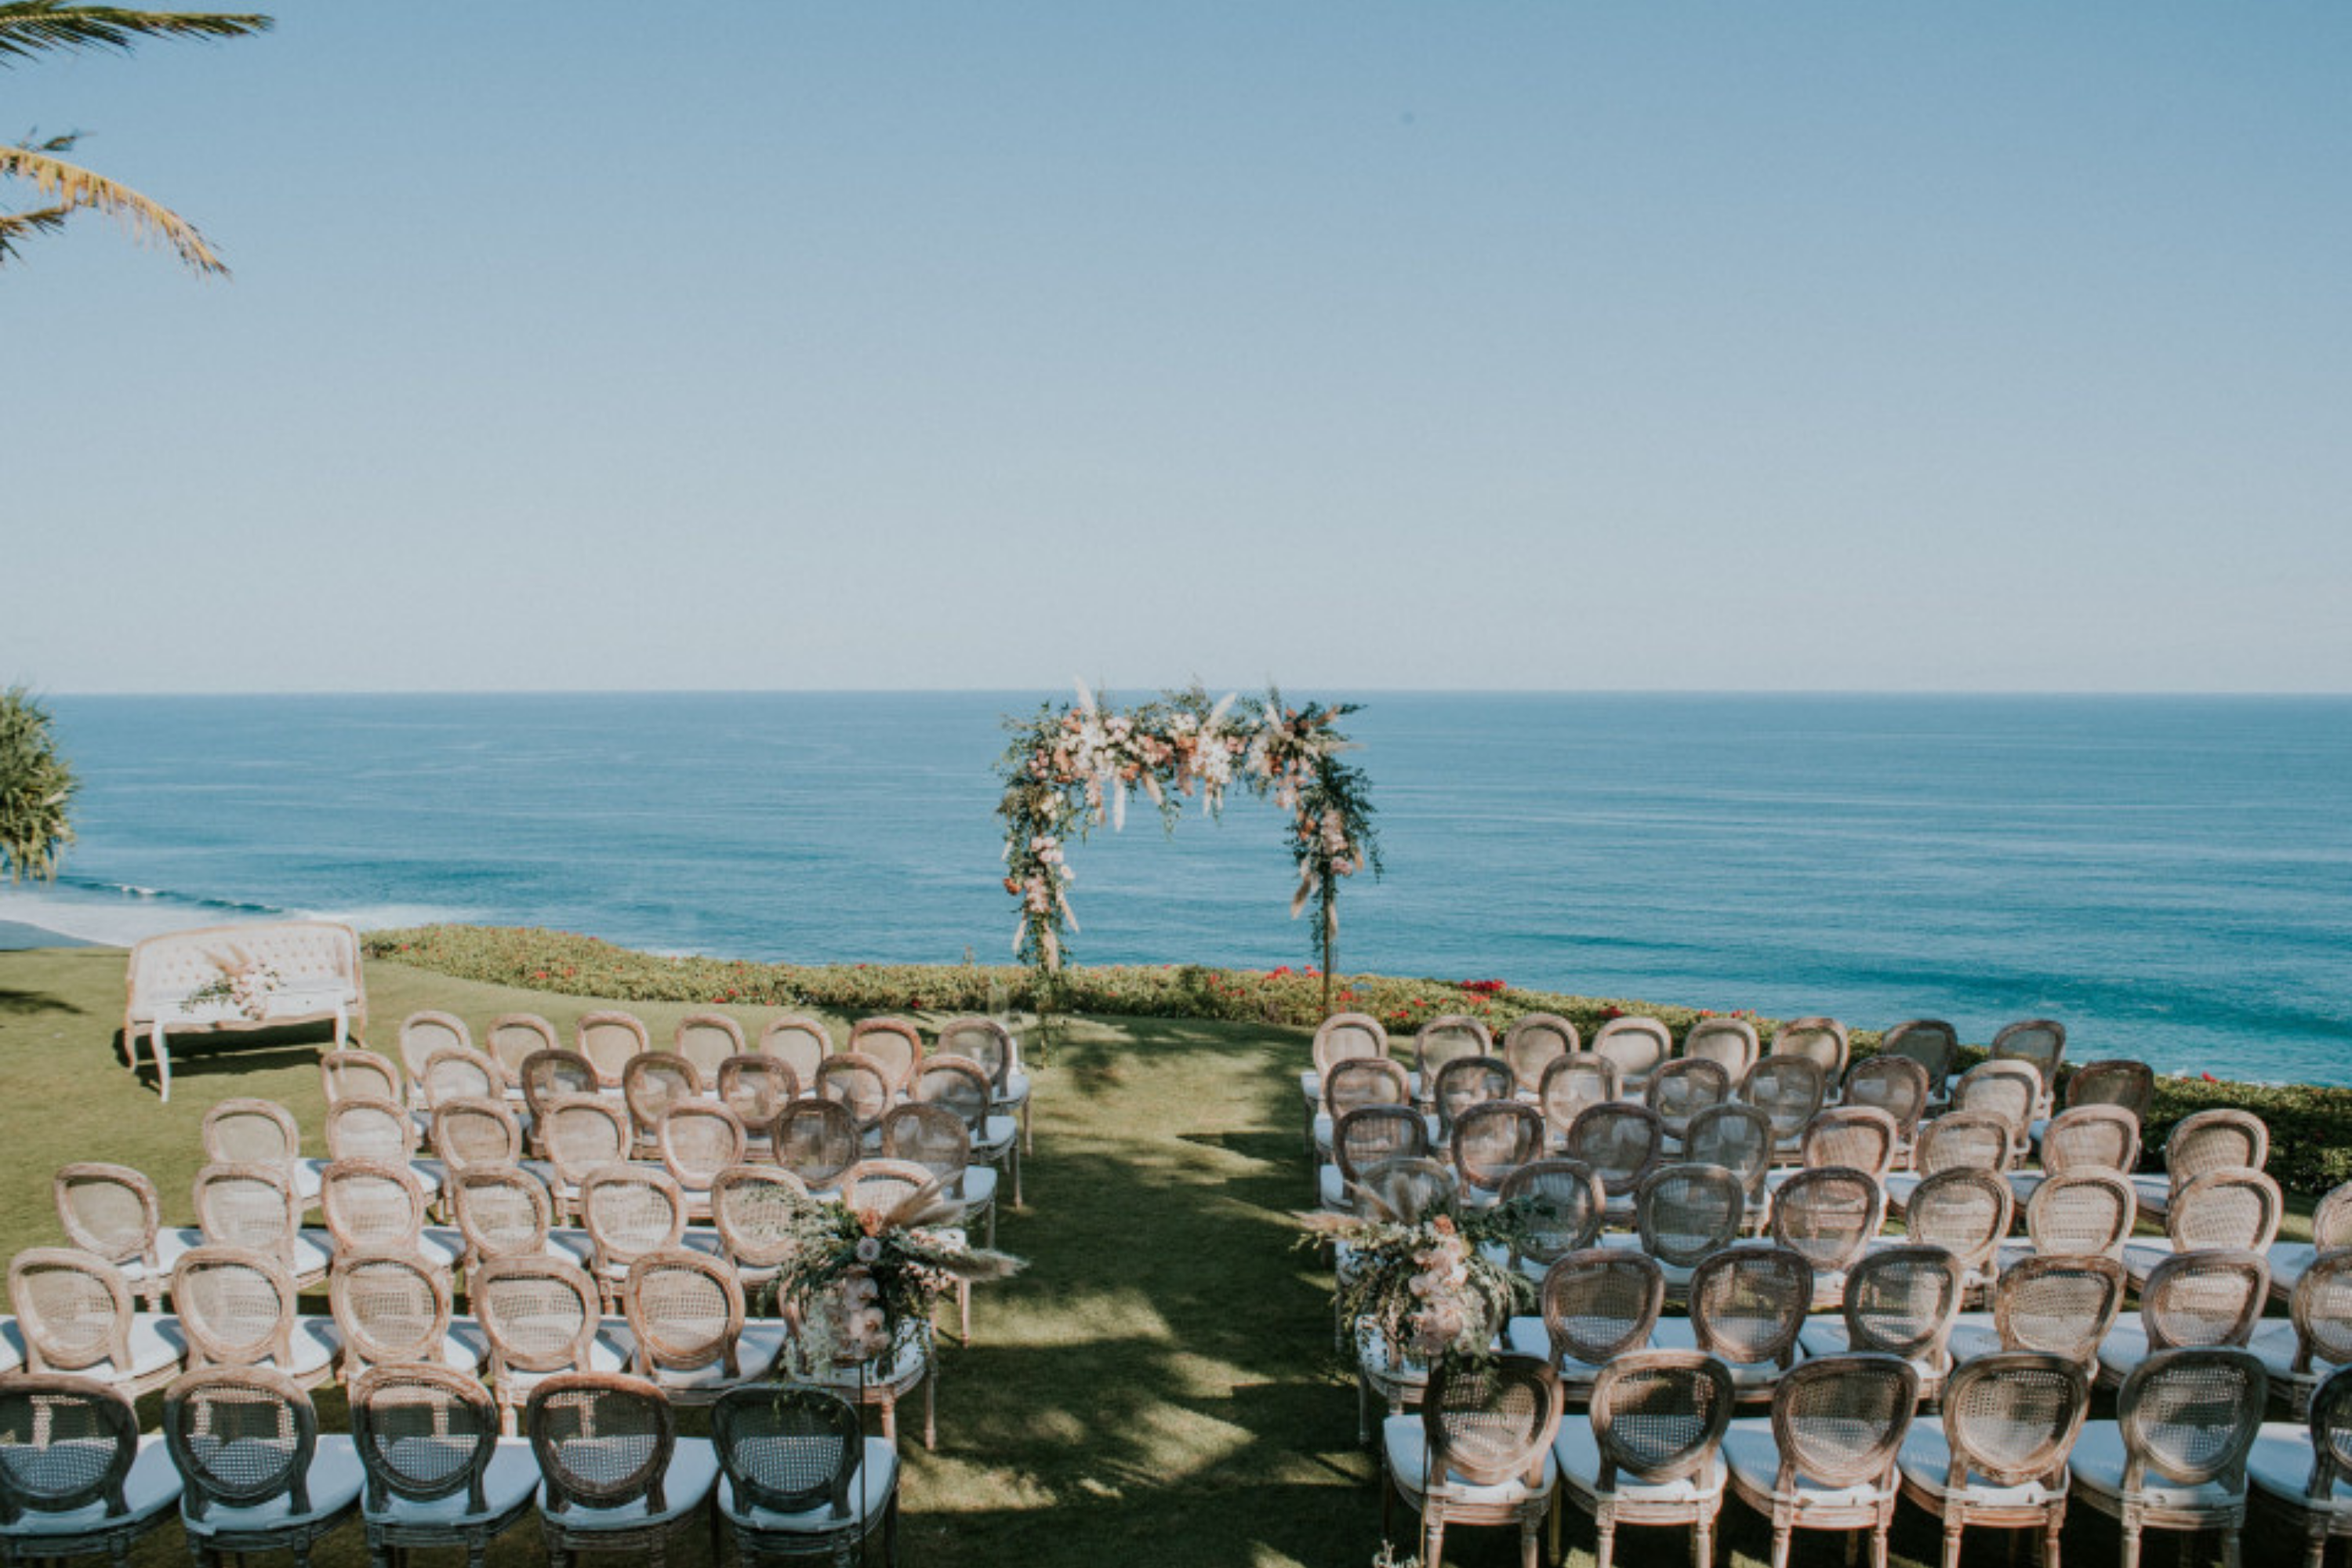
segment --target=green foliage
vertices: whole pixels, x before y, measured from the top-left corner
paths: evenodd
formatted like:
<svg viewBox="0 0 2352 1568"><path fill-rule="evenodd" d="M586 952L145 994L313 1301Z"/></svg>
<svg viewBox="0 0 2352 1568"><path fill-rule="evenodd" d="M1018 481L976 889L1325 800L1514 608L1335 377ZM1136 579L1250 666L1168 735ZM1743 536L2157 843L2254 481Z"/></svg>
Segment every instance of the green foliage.
<svg viewBox="0 0 2352 1568"><path fill-rule="evenodd" d="M20 685L0 694L0 861L12 883L25 877L46 880L55 878L61 849L74 839L68 810L79 783L56 744L50 716Z"/></svg>

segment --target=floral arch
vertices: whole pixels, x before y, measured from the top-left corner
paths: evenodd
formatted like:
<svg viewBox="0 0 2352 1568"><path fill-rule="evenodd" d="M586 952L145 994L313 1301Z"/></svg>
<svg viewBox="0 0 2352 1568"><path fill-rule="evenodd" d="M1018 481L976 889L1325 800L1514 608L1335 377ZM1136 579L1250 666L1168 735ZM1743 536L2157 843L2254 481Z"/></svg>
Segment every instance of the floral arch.
<svg viewBox="0 0 2352 1568"><path fill-rule="evenodd" d="M1129 795L1139 791L1154 805L1171 834L1189 798L1216 817L1235 784L1290 813L1289 847L1300 875L1290 910L1295 919L1312 902L1327 1015L1337 942L1339 880L1368 866L1377 878L1382 868L1364 773L1340 759L1354 745L1335 727L1356 705L1288 707L1272 686L1256 706L1237 708L1234 694L1213 703L1199 685L1114 712L1080 683L1076 704L1045 704L1033 718L1004 721L1013 737L998 768L1004 786L998 812L1005 820L1005 890L1022 902L1013 951L1049 984L1069 952L1066 934L1078 930L1069 900L1068 841L1108 820L1115 830L1123 827Z"/></svg>

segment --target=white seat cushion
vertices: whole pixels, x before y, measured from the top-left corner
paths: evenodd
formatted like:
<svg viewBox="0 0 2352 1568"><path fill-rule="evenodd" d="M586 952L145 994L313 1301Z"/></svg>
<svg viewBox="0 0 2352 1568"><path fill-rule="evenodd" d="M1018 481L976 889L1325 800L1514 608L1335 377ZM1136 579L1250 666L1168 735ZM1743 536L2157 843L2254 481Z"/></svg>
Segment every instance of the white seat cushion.
<svg viewBox="0 0 2352 1568"><path fill-rule="evenodd" d="M699 1508L712 1490L719 1472L714 1448L708 1438L679 1437L663 1479L663 1508L653 1510L649 1496L618 1507L596 1508L574 1501L558 1512L547 1512L546 1518L568 1531L631 1531L679 1519Z"/></svg>
<svg viewBox="0 0 2352 1568"><path fill-rule="evenodd" d="M747 1324L737 1342L738 1374L730 1378L724 1357L697 1368L656 1368L656 1380L666 1389L680 1392L715 1390L729 1386L734 1382L764 1378L772 1373L787 1345L788 1331L781 1323L755 1322Z"/></svg>
<svg viewBox="0 0 2352 1568"><path fill-rule="evenodd" d="M1351 1208L1346 1190L1346 1184L1337 1163L1325 1163L1318 1172L1318 1184L1322 1205L1325 1208L1344 1211Z"/></svg>
<svg viewBox="0 0 2352 1568"><path fill-rule="evenodd" d="M2147 1359L2150 1352L2148 1337L2143 1321L2127 1319L2117 1322L2100 1343L2097 1359L2102 1374L2118 1383Z"/></svg>
<svg viewBox="0 0 2352 1568"><path fill-rule="evenodd" d="M2314 1510L2315 1502L2306 1492L2315 1461L2308 1426L2303 1423L2264 1422L2248 1456L2247 1468L2250 1484L2268 1495L2305 1510ZM2352 1513L2352 1481L2339 1472L2335 1479L2332 1497L2316 1505L2335 1513Z"/></svg>
<svg viewBox="0 0 2352 1568"><path fill-rule="evenodd" d="M1511 1352L1549 1361L1553 1360L1553 1349L1544 1321L1539 1317L1516 1317L1509 1321L1505 1332L1506 1346ZM1572 1386L1588 1385L1597 1374L1599 1366L1570 1356L1553 1363L1563 1382Z"/></svg>
<svg viewBox="0 0 2352 1568"><path fill-rule="evenodd" d="M1898 1208L1906 1205L1924 1178L1914 1173L1900 1172L1888 1173L1883 1184L1888 1204ZM1771 1176L1768 1173L1768 1183Z"/></svg>
<svg viewBox="0 0 2352 1568"><path fill-rule="evenodd" d="M961 1177L962 1202L977 1209L994 1201L998 1184L998 1172L985 1164L967 1166Z"/></svg>
<svg viewBox="0 0 2352 1568"><path fill-rule="evenodd" d="M1303 1098L1311 1104L1319 1104L1321 1100L1321 1081L1319 1072L1311 1068L1299 1073L1299 1085Z"/></svg>
<svg viewBox="0 0 2352 1568"><path fill-rule="evenodd" d="M993 1102L998 1104L1017 1105L1026 1101L1030 1096L1031 1085L1029 1076L1016 1068L1006 1073L1003 1089L992 1096ZM1319 1099L1319 1084L1318 1093Z"/></svg>
<svg viewBox="0 0 2352 1568"><path fill-rule="evenodd" d="M400 1526L431 1526L444 1528L466 1522L497 1520L530 1504L538 1490L541 1474L527 1438L499 1438L483 1477L484 1508L480 1512L469 1511L467 1488L434 1500L415 1500L387 1494L385 1508L380 1511L367 1508L362 1498L362 1517L371 1522ZM414 1436L394 1441L395 1455L403 1445L432 1446L436 1439Z"/></svg>
<svg viewBox="0 0 2352 1568"><path fill-rule="evenodd" d="M1780 1455L1768 1417L1745 1417L1731 1422L1723 1445L1724 1457L1733 1473L1748 1487L1768 1495L1773 1494L1779 1472ZM1800 1523L1807 1510L1870 1505L1885 1495L1883 1489L1867 1481L1842 1487L1829 1487L1801 1473L1796 1477L1795 1508Z"/></svg>
<svg viewBox="0 0 2352 1568"><path fill-rule="evenodd" d="M26 1351L22 1333L16 1317L0 1318L0 1374L20 1370L25 1363Z"/></svg>
<svg viewBox="0 0 2352 1568"><path fill-rule="evenodd" d="M1731 1373L1736 1389L1742 1392L1751 1392L1768 1387L1780 1377L1782 1369L1773 1361L1745 1363L1724 1359L1723 1363ZM1687 1318L1661 1318L1650 1337L1650 1347L1657 1349L1695 1350L1699 1348L1692 1321Z"/></svg>
<svg viewBox="0 0 2352 1568"><path fill-rule="evenodd" d="M1947 1496L1952 1454L1944 1430L1930 1422L1915 1421L1897 1455L1898 1468L1905 1478L1938 1500ZM1995 1484L1979 1473L1970 1470L1962 1491L1963 1500L1972 1506L1992 1508L2045 1507L2063 1500L2064 1488L2051 1489L2036 1479L2008 1486Z"/></svg>
<svg viewBox="0 0 2352 1568"><path fill-rule="evenodd" d="M320 1435L307 1473L308 1510L299 1514L293 1511L291 1491L254 1505L235 1508L216 1501L208 1507L202 1521L189 1516L184 1503L183 1524L190 1537L206 1538L217 1533L240 1532L323 1521L355 1506L364 1487L364 1472L349 1435Z"/></svg>
<svg viewBox="0 0 2352 1568"><path fill-rule="evenodd" d="M2118 1426L2115 1421L2094 1421L2085 1423L2068 1463L2074 1483L2104 1496L2121 1497L2126 1454ZM2169 1480L2151 1467L2146 1470L2142 1497L2158 1507L2192 1509L2223 1509L2242 1501L2242 1490L2233 1493L2217 1481L2189 1486Z"/></svg>
<svg viewBox="0 0 2352 1568"><path fill-rule="evenodd" d="M2273 1245L2267 1255L2271 1271L2272 1292L2282 1299L2288 1296L2316 1256L2316 1248L2310 1243L2280 1242Z"/></svg>
<svg viewBox="0 0 2352 1568"><path fill-rule="evenodd" d="M837 1389L887 1384L893 1387L910 1387L923 1373L929 1363L920 1335L909 1333L902 1335L896 1348L896 1353L885 1375L871 1363L863 1371L856 1366L815 1368L809 1381Z"/></svg>
<svg viewBox="0 0 2352 1568"><path fill-rule="evenodd" d="M1711 1457L1707 1465L1690 1476L1662 1482L1644 1482L1620 1469L1612 1496L1621 1500L1664 1505L1699 1504L1710 1498L1721 1497L1728 1469L1719 1451ZM1587 1415L1573 1413L1563 1418L1552 1447L1561 1484L1586 1500L1596 1498L1601 1453Z"/></svg>
<svg viewBox="0 0 2352 1568"><path fill-rule="evenodd" d="M848 1486L845 1518L835 1518L830 1504L822 1502L811 1510L787 1514L744 1504L735 1498L732 1486L721 1484L718 1496L719 1511L740 1529L791 1534L822 1534L861 1527L880 1516L886 1509L898 1477L898 1458L889 1442L877 1436L865 1437L861 1460Z"/></svg>
<svg viewBox="0 0 2352 1568"><path fill-rule="evenodd" d="M2169 1237L2136 1237L2124 1244L2122 1258L2126 1272L2135 1287L2144 1284L2155 1268L2175 1254Z"/></svg>
<svg viewBox="0 0 2352 1568"><path fill-rule="evenodd" d="M2247 1346L2262 1361L2273 1380L2294 1379L2313 1383L2325 1379L2336 1369L2334 1363L2315 1353L2308 1372L2298 1374L2292 1370L2300 1344L2291 1321L2273 1319L2259 1322Z"/></svg>
<svg viewBox="0 0 2352 1568"><path fill-rule="evenodd" d="M0 1528L0 1533L21 1542L26 1538L63 1538L100 1531L114 1531L152 1518L178 1502L182 1490L182 1479L160 1433L140 1436L136 1456L124 1480L125 1512L109 1518L104 1499L58 1512L27 1509L15 1522ZM104 1445L100 1451L111 1454L111 1445Z"/></svg>
<svg viewBox="0 0 2352 1568"><path fill-rule="evenodd" d="M604 1373L626 1373L632 1370L635 1343L624 1318L603 1318L591 1342L586 1366L578 1370ZM542 1380L558 1373L510 1369L507 1374L508 1385L519 1399Z"/></svg>
<svg viewBox="0 0 2352 1568"><path fill-rule="evenodd" d="M1429 1489L1429 1456L1421 1415L1409 1414L1387 1417L1382 1424L1381 1437L1390 1474L1403 1492L1415 1497L1425 1496ZM1511 1507L1549 1494L1558 1477L1557 1462L1549 1449L1543 1457L1540 1482L1530 1489L1523 1474L1491 1485L1474 1486L1450 1472L1445 1480L1448 1497L1470 1504Z"/></svg>
<svg viewBox="0 0 2352 1568"><path fill-rule="evenodd" d="M2171 1186L2169 1174L2160 1173L2150 1174L2135 1174L2129 1178L2141 1207L2146 1209L2152 1205L2159 1209L2168 1206Z"/></svg>
<svg viewBox="0 0 2352 1568"><path fill-rule="evenodd" d="M130 1366L118 1368L110 1358L85 1367L50 1369L106 1383L144 1382L181 1364L187 1355L186 1334L176 1318L166 1314L132 1313L128 1338ZM17 1329L12 1319L11 1331Z"/></svg>
<svg viewBox="0 0 2352 1568"><path fill-rule="evenodd" d="M1948 1350L1955 1363L1998 1352L2002 1349L1992 1312L1970 1312L1959 1314L1947 1342Z"/></svg>

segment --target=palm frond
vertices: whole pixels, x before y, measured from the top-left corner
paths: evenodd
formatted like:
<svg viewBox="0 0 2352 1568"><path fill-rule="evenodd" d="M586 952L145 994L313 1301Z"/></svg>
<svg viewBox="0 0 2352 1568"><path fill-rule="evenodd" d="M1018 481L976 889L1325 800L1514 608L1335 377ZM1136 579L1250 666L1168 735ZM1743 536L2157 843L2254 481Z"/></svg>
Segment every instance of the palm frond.
<svg viewBox="0 0 2352 1568"><path fill-rule="evenodd" d="M61 228L70 209L63 206L55 206L15 214L0 214L0 266L18 255L17 244L33 234L50 232Z"/></svg>
<svg viewBox="0 0 2352 1568"><path fill-rule="evenodd" d="M53 205L47 211L61 214L87 206L113 216L141 238L156 237L171 247L184 263L199 271L224 274L228 270L193 225L167 208L127 186L32 147L0 146L0 176L12 175L27 180ZM55 226L46 220L34 227Z"/></svg>
<svg viewBox="0 0 2352 1568"><path fill-rule="evenodd" d="M269 30L274 19L263 15L184 13L73 4L64 0L0 0L0 65L46 50L127 49L140 37L182 37L221 38L248 36Z"/></svg>

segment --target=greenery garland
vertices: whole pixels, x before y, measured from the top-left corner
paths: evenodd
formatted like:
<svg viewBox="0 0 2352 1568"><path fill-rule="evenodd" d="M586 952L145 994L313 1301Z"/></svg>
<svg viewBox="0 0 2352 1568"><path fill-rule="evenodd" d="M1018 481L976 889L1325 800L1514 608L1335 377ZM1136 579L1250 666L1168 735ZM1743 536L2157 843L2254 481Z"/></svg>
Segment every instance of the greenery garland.
<svg viewBox="0 0 2352 1568"><path fill-rule="evenodd" d="M1273 686L1255 708L1237 708L1234 694L1213 702L1198 684L1122 711L1110 711L1082 684L1076 705L1045 705L1030 720L1006 719L1012 737L999 766L1004 788L997 813L1005 820L1005 891L1022 901L1013 952L1045 977L1058 972L1068 954L1067 934L1078 929L1068 899L1067 841L1107 821L1122 827L1131 793L1142 793L1171 833L1186 798L1196 798L1213 817L1221 815L1228 789L1236 784L1291 813L1290 847L1300 879L1291 905L1294 918L1313 903L1327 1012L1338 931L1337 882L1368 866L1377 878L1382 869L1366 774L1339 758L1352 745L1335 726L1356 704L1287 706Z"/></svg>

